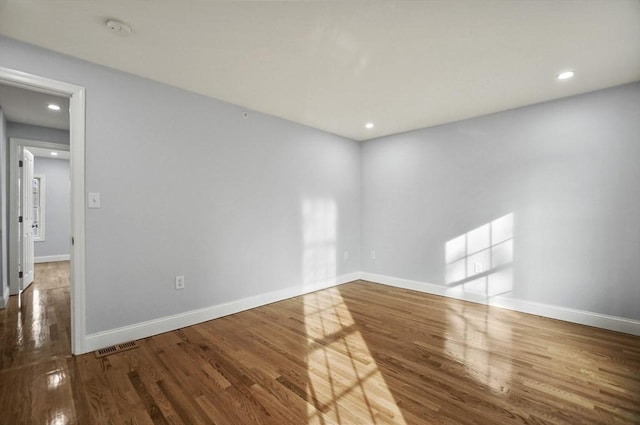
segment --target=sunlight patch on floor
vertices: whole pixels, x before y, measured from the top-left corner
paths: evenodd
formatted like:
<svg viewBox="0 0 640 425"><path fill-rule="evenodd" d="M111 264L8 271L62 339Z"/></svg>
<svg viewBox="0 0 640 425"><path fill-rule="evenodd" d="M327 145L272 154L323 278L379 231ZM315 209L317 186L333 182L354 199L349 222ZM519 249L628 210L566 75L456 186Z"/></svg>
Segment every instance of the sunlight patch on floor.
<svg viewBox="0 0 640 425"><path fill-rule="evenodd" d="M508 394L511 386L512 364L508 354L511 350L512 334L510 326L488 320L488 312L482 317L467 314L464 304L450 306L447 311L447 336L445 342L445 351L449 356L458 360L464 365L467 374L493 392L500 394Z"/></svg>
<svg viewBox="0 0 640 425"><path fill-rule="evenodd" d="M308 408L309 423L327 424L332 423L344 425L359 424L405 424L403 416L381 373L338 290L334 289L304 296L305 323L309 349L307 363L309 383L307 389L308 400L314 400L315 406Z"/></svg>

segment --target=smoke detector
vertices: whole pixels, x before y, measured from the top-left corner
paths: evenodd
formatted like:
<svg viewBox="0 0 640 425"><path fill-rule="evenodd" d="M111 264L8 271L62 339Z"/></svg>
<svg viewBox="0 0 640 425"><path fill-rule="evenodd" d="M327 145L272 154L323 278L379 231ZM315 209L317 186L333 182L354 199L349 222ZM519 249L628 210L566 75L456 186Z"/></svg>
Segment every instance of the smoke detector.
<svg viewBox="0 0 640 425"><path fill-rule="evenodd" d="M108 19L106 23L107 28L113 33L125 37L131 35L132 30L130 26L120 21L112 19Z"/></svg>

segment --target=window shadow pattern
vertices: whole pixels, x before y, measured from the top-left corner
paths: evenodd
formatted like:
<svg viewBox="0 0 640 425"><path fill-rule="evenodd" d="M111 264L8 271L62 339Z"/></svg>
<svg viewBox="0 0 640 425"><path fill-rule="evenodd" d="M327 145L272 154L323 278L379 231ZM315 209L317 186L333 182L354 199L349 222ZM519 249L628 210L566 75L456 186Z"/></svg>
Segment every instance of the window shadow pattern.
<svg viewBox="0 0 640 425"><path fill-rule="evenodd" d="M308 349L307 359L308 375L308 391L314 406L308 411L309 423L332 424L354 424L359 423L376 424L391 423L403 425L406 423L361 333L337 288L333 288L317 293L313 293L303 297L303 303Z"/></svg>
<svg viewBox="0 0 640 425"><path fill-rule="evenodd" d="M446 295L460 295L469 294L486 298L490 298L508 293L513 290L513 275L512 264L514 260L514 213L509 213L450 240L445 245L445 258L446 266L445 281L448 287Z"/></svg>

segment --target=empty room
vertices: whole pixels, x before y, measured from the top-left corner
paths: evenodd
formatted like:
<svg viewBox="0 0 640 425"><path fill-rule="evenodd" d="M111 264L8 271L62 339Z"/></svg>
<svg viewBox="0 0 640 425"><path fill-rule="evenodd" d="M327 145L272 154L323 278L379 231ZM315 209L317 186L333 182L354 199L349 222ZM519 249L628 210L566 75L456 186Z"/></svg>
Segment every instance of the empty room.
<svg viewBox="0 0 640 425"><path fill-rule="evenodd" d="M640 0L243 1L0 0L0 425L168 424L363 425L378 424L640 424Z"/></svg>

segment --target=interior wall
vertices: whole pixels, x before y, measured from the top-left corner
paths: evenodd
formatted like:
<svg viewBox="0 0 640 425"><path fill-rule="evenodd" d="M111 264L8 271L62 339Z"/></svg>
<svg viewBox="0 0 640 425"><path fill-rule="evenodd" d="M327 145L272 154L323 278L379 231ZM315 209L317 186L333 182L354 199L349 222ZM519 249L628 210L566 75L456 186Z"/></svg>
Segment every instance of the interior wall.
<svg viewBox="0 0 640 425"><path fill-rule="evenodd" d="M8 151L6 121L4 114L0 105L0 259L0 282L1 290L0 307L4 306L8 298L9 294L7 271L7 258L8 254L7 247L8 228L7 213L8 204L7 191L7 182L8 178L7 169L7 161Z"/></svg>
<svg viewBox="0 0 640 425"><path fill-rule="evenodd" d="M26 124L7 121L7 134L9 138L17 138L34 140L53 143L69 145L70 142L68 130L64 130L46 127L37 126Z"/></svg>
<svg viewBox="0 0 640 425"><path fill-rule="evenodd" d="M499 277L512 286L500 296L638 319L640 215L638 122L640 89L638 83L455 123L359 143L255 112L243 117L243 108L1 37L0 65L87 87L86 170L87 192L101 192L102 208L86 210L87 331L93 333L313 282L361 270L446 286L452 270L445 255L447 243L463 237L466 245L502 217L512 217L511 260L501 264ZM478 291L478 279L491 277L491 267L450 284L451 288ZM174 276L185 275L186 290L174 290ZM462 255L472 266L477 262Z"/></svg>
<svg viewBox="0 0 640 425"><path fill-rule="evenodd" d="M359 143L253 111L245 118L243 108L9 39L0 36L0 65L86 87L86 191L101 193L101 208L86 210L86 291L87 333L98 332L291 287L301 287L359 270ZM178 291L173 288L176 275L185 275L186 288Z"/></svg>
<svg viewBox="0 0 640 425"><path fill-rule="evenodd" d="M45 228L45 240L34 241L34 254L36 258L70 255L70 217L71 213L70 206L70 175L69 160L38 157L34 157L34 175L44 175L45 187Z"/></svg>
<svg viewBox="0 0 640 425"><path fill-rule="evenodd" d="M450 287L452 293L468 291L476 294L493 286L495 293L484 292L483 297L500 296L640 320L640 189L640 82L609 89L477 118L364 142L362 146L362 270L367 272ZM502 226L495 220L505 216L512 217L513 227L509 243L502 247L493 246L487 229ZM493 270L491 262L503 254L510 242L512 258ZM484 249L486 255L471 255ZM479 273L473 267L480 262Z"/></svg>

